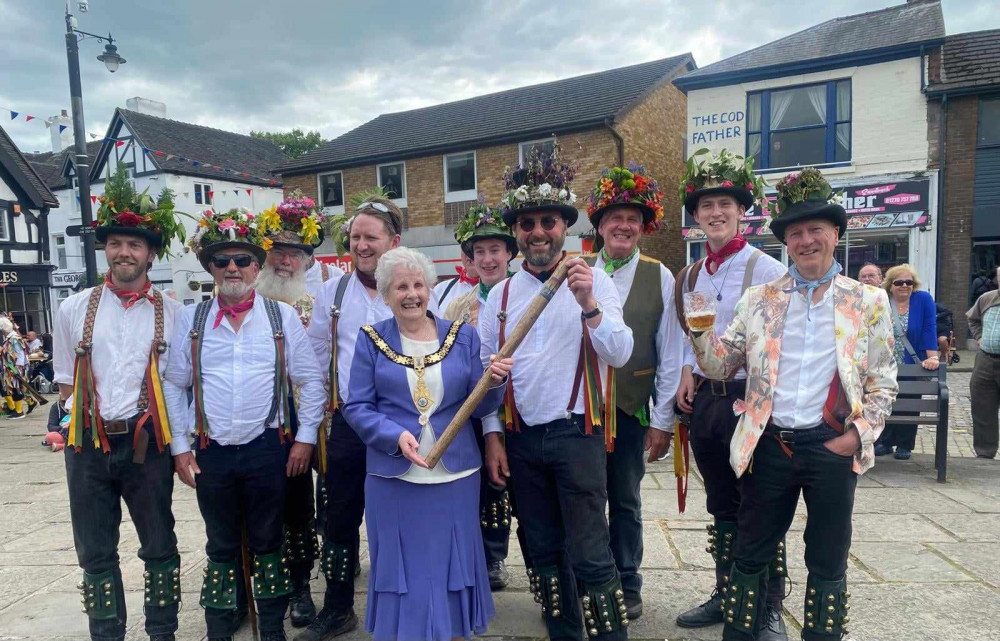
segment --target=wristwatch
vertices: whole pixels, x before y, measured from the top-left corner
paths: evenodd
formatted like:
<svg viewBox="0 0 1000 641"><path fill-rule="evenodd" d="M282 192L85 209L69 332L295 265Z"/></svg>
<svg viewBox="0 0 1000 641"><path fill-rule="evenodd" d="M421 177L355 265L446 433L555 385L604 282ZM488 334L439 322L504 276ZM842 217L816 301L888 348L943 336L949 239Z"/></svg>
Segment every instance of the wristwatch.
<svg viewBox="0 0 1000 641"><path fill-rule="evenodd" d="M581 317L585 320L591 319L595 317L603 311L598 303L592 311L588 312L581 312Z"/></svg>

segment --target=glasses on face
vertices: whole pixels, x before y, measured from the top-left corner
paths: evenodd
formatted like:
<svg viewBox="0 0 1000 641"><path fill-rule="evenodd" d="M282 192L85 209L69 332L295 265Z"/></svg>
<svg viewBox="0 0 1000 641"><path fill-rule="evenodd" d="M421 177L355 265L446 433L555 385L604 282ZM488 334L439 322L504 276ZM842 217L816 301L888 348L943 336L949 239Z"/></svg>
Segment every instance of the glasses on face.
<svg viewBox="0 0 1000 641"><path fill-rule="evenodd" d="M225 269L229 267L230 262L234 262L238 268L248 268L253 261L253 256L246 254L238 254L236 255L217 255L212 257L211 262L217 269Z"/></svg>
<svg viewBox="0 0 1000 641"><path fill-rule="evenodd" d="M528 233L532 232L536 225L536 219L532 218L522 218L517 221L518 226L523 232ZM558 220L556 217L549 216L545 216L537 220L543 230L550 231L555 227Z"/></svg>
<svg viewBox="0 0 1000 641"><path fill-rule="evenodd" d="M357 207L355 211L360 211L368 208L372 208L382 213L388 213L390 212L389 208L385 205L381 203L373 202L364 202Z"/></svg>
<svg viewBox="0 0 1000 641"><path fill-rule="evenodd" d="M914 286L915 282L914 280L906 279L897 279L892 282L893 285L897 287L910 287Z"/></svg>

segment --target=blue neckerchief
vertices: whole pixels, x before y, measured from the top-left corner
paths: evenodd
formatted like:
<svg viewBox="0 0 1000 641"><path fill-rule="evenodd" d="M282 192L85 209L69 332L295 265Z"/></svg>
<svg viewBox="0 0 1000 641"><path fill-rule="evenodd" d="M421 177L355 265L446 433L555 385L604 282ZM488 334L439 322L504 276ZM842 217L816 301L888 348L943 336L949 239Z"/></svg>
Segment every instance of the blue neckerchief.
<svg viewBox="0 0 1000 641"><path fill-rule="evenodd" d="M786 293L792 293L804 290L806 291L807 309L807 319L810 318L810 314L812 301L812 296L815 290L821 286L833 280L835 276L842 271L842 266L834 259L833 263L825 275L816 280L810 280L802 276L793 262L788 269L788 273L793 279L796 285L790 289L782 290Z"/></svg>

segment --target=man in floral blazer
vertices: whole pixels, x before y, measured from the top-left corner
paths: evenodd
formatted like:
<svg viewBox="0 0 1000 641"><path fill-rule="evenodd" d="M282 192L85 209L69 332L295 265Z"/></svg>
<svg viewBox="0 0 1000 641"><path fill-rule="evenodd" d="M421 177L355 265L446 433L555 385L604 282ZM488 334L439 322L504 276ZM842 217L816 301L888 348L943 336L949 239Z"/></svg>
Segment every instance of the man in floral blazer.
<svg viewBox="0 0 1000 641"><path fill-rule="evenodd" d="M759 639L758 613L765 604L769 566L776 544L785 534L794 516L800 491L804 494L809 519L805 532L807 577L803 640L841 639L849 620L846 575L856 477L873 466L873 444L883 428L897 391L891 319L885 293L843 276L834 255L840 232L846 228L846 214L824 178L812 167L781 181L770 230L786 245L793 264L788 274L776 281L747 290L736 309L735 318L721 338L712 330L691 336L698 363L711 378L724 379L743 366L748 376L745 399L733 406L740 419L731 443L730 465L743 480L736 559L724 602L725 624L723 639Z"/></svg>

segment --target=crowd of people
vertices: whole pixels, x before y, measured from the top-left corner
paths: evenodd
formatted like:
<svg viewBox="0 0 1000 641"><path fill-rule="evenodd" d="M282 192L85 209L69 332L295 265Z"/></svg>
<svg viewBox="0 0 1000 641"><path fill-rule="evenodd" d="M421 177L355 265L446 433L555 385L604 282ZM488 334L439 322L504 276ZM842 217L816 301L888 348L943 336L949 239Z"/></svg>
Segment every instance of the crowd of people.
<svg viewBox="0 0 1000 641"><path fill-rule="evenodd" d="M505 562L514 518L530 586L551 639L627 639L629 622L643 615L641 482L646 464L690 446L705 485L716 586L703 604L679 604L678 626L722 626L722 639L787 639L781 604L786 594L786 535L801 493L806 502L804 640L841 639L851 617L846 576L855 485L883 448L894 447L898 459L913 448L911 431L882 431L897 391L897 362L935 368L940 356L934 306L907 264L882 274L866 265L859 282L844 276L834 252L846 226L846 212L821 172L810 168L782 180L770 202L750 162L726 153L690 162L678 193L707 236L707 256L675 275L638 247L663 219L662 190L642 166L609 167L589 189L588 217L596 232L596 253L573 258L564 251L568 230L578 220L573 168L558 159L558 145L552 155L535 152L507 175L499 206L476 203L455 230L463 261L457 278L439 285L430 259L401 243L403 214L393 202L373 195L327 229L352 257L348 274L313 257L324 236L322 215L312 200L296 195L263 212L205 212L188 244L217 285L213 298L185 307L150 286L146 270L178 231L169 198L145 206L141 217L130 193L103 200L95 228L110 269L103 282L64 301L55 326L54 364L61 409L69 415L65 455L75 547L84 576L79 585L92 639L122 640L128 616L117 547L123 498L137 530L145 569L144 628L152 641L172 641L177 630L181 568L171 504L175 476L195 491L207 538L201 602L209 640L231 639L247 618L264 641L284 641L284 618L299 629L295 641L324 641L357 628L354 585L362 564L360 526L366 524L369 571L364 625L377 641L468 638L486 632L496 612L492 595L511 579ZM788 270L742 238L739 219L750 206L770 210L771 229L791 258ZM981 306L978 316L1000 355L1000 297ZM317 560L326 585L318 609L309 585Z"/></svg>

